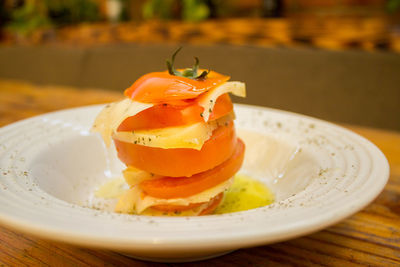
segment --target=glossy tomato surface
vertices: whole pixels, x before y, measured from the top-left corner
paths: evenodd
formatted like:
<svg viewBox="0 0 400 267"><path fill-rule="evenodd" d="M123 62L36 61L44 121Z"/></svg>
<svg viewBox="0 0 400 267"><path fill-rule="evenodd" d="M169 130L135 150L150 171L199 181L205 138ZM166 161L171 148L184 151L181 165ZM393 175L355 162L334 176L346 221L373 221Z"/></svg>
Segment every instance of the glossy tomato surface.
<svg viewBox="0 0 400 267"><path fill-rule="evenodd" d="M154 106L124 120L119 127L117 131L128 131L160 128L180 126L192 124L205 121L201 115L203 111L203 107L199 106L196 101L187 101L178 105L168 104L165 103ZM233 110L233 105L228 94L222 94L217 100L209 119L211 121L225 116Z"/></svg>
<svg viewBox="0 0 400 267"><path fill-rule="evenodd" d="M139 186L146 194L153 197L166 199L177 198L185 198L202 192L218 185L235 175L242 165L244 157L245 147L244 143L239 138L234 152L230 158L221 164L211 169L201 173L196 174L190 177L164 177L150 180L146 180L140 183Z"/></svg>
<svg viewBox="0 0 400 267"><path fill-rule="evenodd" d="M237 141L234 124L231 120L227 125L221 126L214 130L212 136L205 142L200 150L186 148L166 149L151 147L124 142L114 139L114 141L120 160L128 166L132 166L139 169L158 175L175 177L188 176L208 170L220 164L229 158L234 151Z"/></svg>
<svg viewBox="0 0 400 267"><path fill-rule="evenodd" d="M125 95L135 101L146 103L151 103L155 104L159 103L163 103L176 100L189 99L193 99L205 92L227 81L230 77L218 73L213 71L210 71L206 78L200 80L183 77L172 75L167 72L154 72L146 74L141 77L132 84L132 86L125 90Z"/></svg>

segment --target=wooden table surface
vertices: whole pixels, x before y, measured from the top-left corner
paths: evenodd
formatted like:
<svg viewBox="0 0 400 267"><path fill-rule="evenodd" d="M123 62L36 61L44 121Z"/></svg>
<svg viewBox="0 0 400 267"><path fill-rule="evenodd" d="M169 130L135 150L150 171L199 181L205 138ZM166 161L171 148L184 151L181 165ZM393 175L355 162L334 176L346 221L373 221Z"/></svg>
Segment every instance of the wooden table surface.
<svg viewBox="0 0 400 267"><path fill-rule="evenodd" d="M214 265L261 266L291 265L302 266L318 265L339 266L367 265L374 266L400 266L400 133L376 129L352 126L347 127L372 141L380 148L389 160L391 171L389 182L380 196L365 209L337 224L322 231L303 237L280 243L252 248L242 249L221 257L201 262L186 264L192 266ZM95 250L47 241L33 236L22 234L0 226L0 264L7 266L123 266L131 265L140 266L150 265L155 266L165 266L160 263L149 263L129 258L111 251ZM0 80L0 127L18 120L54 110L83 105L108 102L121 98L121 94L93 89L81 90L57 86L36 86L21 82ZM179 264L168 264L168 266L174 266Z"/></svg>

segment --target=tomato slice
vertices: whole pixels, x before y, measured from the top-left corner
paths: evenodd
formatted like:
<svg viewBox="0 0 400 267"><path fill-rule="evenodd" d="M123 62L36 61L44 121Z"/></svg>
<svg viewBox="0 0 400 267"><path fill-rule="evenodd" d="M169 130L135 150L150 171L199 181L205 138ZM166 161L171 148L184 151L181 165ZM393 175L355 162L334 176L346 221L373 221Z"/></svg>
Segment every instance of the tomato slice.
<svg viewBox="0 0 400 267"><path fill-rule="evenodd" d="M164 204L166 205L160 205L152 206L151 208L159 211L170 212L175 212L184 211L196 208L206 203L204 202L200 202L202 203L192 203L186 206L182 205L170 205Z"/></svg>
<svg viewBox="0 0 400 267"><path fill-rule="evenodd" d="M168 212L175 212L184 211L196 208L208 202L202 202L200 203L192 203L186 206L180 205L160 205L152 206L151 208L156 210ZM208 201L209 205L203 210L201 211L201 215L209 214L211 212L218 206L222 199L224 193L222 192L212 198Z"/></svg>
<svg viewBox="0 0 400 267"><path fill-rule="evenodd" d="M166 149L151 147L124 142L114 139L115 144L119 159L128 166L131 166L157 175L177 177L184 176L188 176L208 170L220 164L229 158L234 151L237 140L234 127L234 123L230 122L227 126L222 126L213 131L212 136L205 142L200 150L186 148Z"/></svg>
<svg viewBox="0 0 400 267"><path fill-rule="evenodd" d="M211 203L211 200L209 206L205 209L199 214L200 216L205 215L211 214L219 205L221 202L223 198L224 193L221 193L215 197L212 201Z"/></svg>
<svg viewBox="0 0 400 267"><path fill-rule="evenodd" d="M128 131L146 129L153 129L178 126L193 124L195 123L204 121L200 114L203 112L203 107L199 106L195 101L192 101L185 106L181 105L178 106L164 103L145 110L135 115L124 120L118 128L117 131ZM216 103L209 119L211 121L225 116L233 110L233 105L228 94L224 94L217 99Z"/></svg>
<svg viewBox="0 0 400 267"><path fill-rule="evenodd" d="M218 73L211 70L206 79L198 80L177 76L171 75L167 72L154 72L146 74L141 77L132 84L132 86L125 90L124 95L136 101L144 103L151 103L156 104L170 101L186 99L192 99L209 90L227 81L230 77Z"/></svg>
<svg viewBox="0 0 400 267"><path fill-rule="evenodd" d="M229 159L214 168L204 172L196 174L190 177L166 177L150 180L146 180L140 183L139 186L143 191L145 193L153 197L166 199L177 198L185 198L197 194L215 186L231 178L240 168L243 162L245 147L244 143L239 138L233 154Z"/></svg>

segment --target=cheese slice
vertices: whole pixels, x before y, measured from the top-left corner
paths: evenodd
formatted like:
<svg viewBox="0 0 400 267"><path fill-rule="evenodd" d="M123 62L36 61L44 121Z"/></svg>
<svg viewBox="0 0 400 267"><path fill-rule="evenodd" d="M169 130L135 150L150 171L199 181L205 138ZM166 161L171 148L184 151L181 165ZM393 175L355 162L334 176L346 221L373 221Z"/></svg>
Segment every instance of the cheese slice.
<svg viewBox="0 0 400 267"><path fill-rule="evenodd" d="M235 116L234 112L230 112L230 113L216 120L211 121L207 123L201 122L189 125L156 129L131 131L131 132L124 131L114 132L112 137L120 141L152 147L156 147L165 149L182 148L188 148L200 150L205 142L211 137L212 133L215 129L229 121L234 120Z"/></svg>
<svg viewBox="0 0 400 267"><path fill-rule="evenodd" d="M124 178L126 182L130 187L138 185L140 183L145 180L148 180L160 178L161 176L147 172L143 170L138 169L132 166L130 166L124 170L123 173Z"/></svg>
<svg viewBox="0 0 400 267"><path fill-rule="evenodd" d="M130 132L115 132L113 135L114 138L120 141L152 147L156 147L165 149L178 148L191 148L200 150L205 141L211 137L212 133L216 126L201 122L186 126L170 127L161 129L141 130Z"/></svg>
<svg viewBox="0 0 400 267"><path fill-rule="evenodd" d="M136 114L153 106L153 104L143 103L133 101L129 98L125 98L124 100L118 102L114 102L107 105L99 114L96 118L91 130L94 132L99 132L101 135L106 145L109 146L111 142L111 136L112 134L126 118L136 115Z"/></svg>
<svg viewBox="0 0 400 267"><path fill-rule="evenodd" d="M246 90L245 83L233 81L231 82L226 82L219 86L214 88L203 94L198 97L197 101L200 106L204 108L202 115L205 122L207 122L216 102L217 98L223 94L227 93L231 93L237 96L242 97L246 97Z"/></svg>
<svg viewBox="0 0 400 267"><path fill-rule="evenodd" d="M143 193L139 186L135 186L130 189L119 199L115 209L116 212L125 213L134 213L139 214L151 207L157 205L181 205L186 206L192 203L197 203L208 202L212 198L229 188L233 182L234 176L226 181L212 188L206 190L200 193L186 198L164 199L152 197Z"/></svg>

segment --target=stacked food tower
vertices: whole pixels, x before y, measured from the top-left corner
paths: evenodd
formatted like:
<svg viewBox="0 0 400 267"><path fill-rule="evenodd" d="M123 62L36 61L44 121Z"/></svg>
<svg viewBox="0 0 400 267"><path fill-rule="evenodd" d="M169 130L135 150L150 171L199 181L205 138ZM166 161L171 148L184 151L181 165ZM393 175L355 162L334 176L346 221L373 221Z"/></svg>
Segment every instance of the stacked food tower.
<svg viewBox="0 0 400 267"><path fill-rule="evenodd" d="M167 61L168 71L149 73L141 77L125 90L126 99L107 105L99 114L93 126L93 130L100 133L108 146L113 138L119 159L128 167L122 173L130 188L119 200L115 208L116 212L152 215L185 215L190 216L211 214L222 201L224 193L231 185L235 175L242 165L245 148L244 143L236 136L234 124L235 115L228 92L245 98L245 83L228 81L231 78L213 71L199 69L199 60L195 57L195 65L191 68L178 70L174 68L174 61L179 48L174 54L171 61Z"/></svg>

